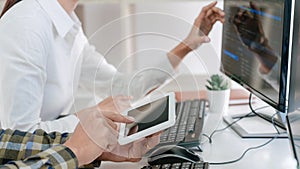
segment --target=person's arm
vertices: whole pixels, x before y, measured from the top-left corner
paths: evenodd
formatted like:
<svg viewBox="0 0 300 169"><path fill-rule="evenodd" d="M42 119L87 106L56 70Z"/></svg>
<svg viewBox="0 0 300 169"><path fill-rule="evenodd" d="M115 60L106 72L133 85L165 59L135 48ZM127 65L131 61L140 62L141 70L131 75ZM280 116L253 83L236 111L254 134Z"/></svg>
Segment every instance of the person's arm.
<svg viewBox="0 0 300 169"><path fill-rule="evenodd" d="M207 36L216 22L219 21L223 22L225 13L215 6L217 2L215 2L205 6L196 19L192 29L187 38L180 43L172 50L168 54L163 53L159 64L151 64L147 65L141 70L137 71L133 74L125 74L120 72L113 66L107 63L104 57L97 52L95 50L91 45L87 44L83 52L84 56L82 67L82 73L80 79L81 86L92 92L94 96L97 95L103 98L113 95L123 95L132 96L136 100L144 96L157 87L164 83L167 79L172 78L175 73L175 69L188 53L197 48L201 44L210 40ZM102 92L106 90L106 93Z"/></svg>
<svg viewBox="0 0 300 169"><path fill-rule="evenodd" d="M0 129L0 164L7 167L16 166L20 167L25 165L28 166L56 166L60 165L75 166L78 164L77 160L73 153L66 147L61 145L66 142L66 140L72 135L67 133L62 134L55 132L51 133L47 133L42 130L36 130L34 133L24 132L16 130L12 130L8 129L6 130ZM33 167L36 168L41 168L39 167Z"/></svg>
<svg viewBox="0 0 300 169"><path fill-rule="evenodd" d="M95 161L92 163L85 163L84 159L93 160L93 156L90 156L93 149L96 153L101 154L101 149L93 142L91 142L90 138L87 136L85 131L79 126L75 132L75 138L71 139L73 134L67 133L62 134L58 132L47 133L41 129L37 130L33 133L25 132L14 130L7 129L7 130L0 129L0 168L13 168L11 169L28 167L31 168L78 168L78 166L82 166L90 168L96 167L100 167L100 161ZM83 147L84 150L76 151L76 147Z"/></svg>
<svg viewBox="0 0 300 169"><path fill-rule="evenodd" d="M201 11L195 20L193 25L191 31L187 37L180 43L167 54L170 61L170 62L175 69L185 57L188 53L198 48L201 44L205 43L210 42L210 40L208 36L214 25L217 21L224 23L225 19L225 14L222 10L217 7L216 8L217 1L215 1L204 7L203 7Z"/></svg>
<svg viewBox="0 0 300 169"><path fill-rule="evenodd" d="M109 64L106 60L101 54L97 52L93 46L87 44L84 50L84 57L80 79L80 85L88 90L92 92L93 96L98 96L103 99L109 96L123 95L127 96L131 96L136 100L144 96L151 90L155 88L164 83L166 79L171 78L175 73L173 68L169 61L168 56L162 56L159 64L147 64L142 70L136 71L133 73L123 73L117 70L113 65Z"/></svg>
<svg viewBox="0 0 300 169"><path fill-rule="evenodd" d="M25 159L26 160L11 161L6 164L2 165L0 165L0 168L6 169L27 168L77 168L78 166L78 162L76 157L74 153L67 147L62 145L58 145L48 149L44 151L33 156L31 156Z"/></svg>
<svg viewBox="0 0 300 169"><path fill-rule="evenodd" d="M84 109L76 114L80 120L80 122L75 129L73 134L56 132L48 133L40 129L33 132L33 133L7 129L7 130L0 129L0 165L4 165L7 167L11 167L34 166L31 168L39 168L43 167L56 168L64 167L71 168L76 168L83 165L89 164L94 167L99 167L99 161L92 162L104 152L102 151L108 151L117 145L118 132L116 123L132 123L133 120L123 116L118 111L118 110L113 103L109 103L113 100L109 97L107 100L99 104L99 105ZM121 101L128 99L125 97L121 97Z"/></svg>

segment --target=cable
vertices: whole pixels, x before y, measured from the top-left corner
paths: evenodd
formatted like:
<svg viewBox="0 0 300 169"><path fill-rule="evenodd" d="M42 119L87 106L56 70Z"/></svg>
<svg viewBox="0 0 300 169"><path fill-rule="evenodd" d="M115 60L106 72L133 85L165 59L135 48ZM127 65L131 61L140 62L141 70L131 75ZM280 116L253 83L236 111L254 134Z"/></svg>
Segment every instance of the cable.
<svg viewBox="0 0 300 169"><path fill-rule="evenodd" d="M202 136L206 137L209 141L210 144L212 142L211 137L206 134L202 134Z"/></svg>
<svg viewBox="0 0 300 169"><path fill-rule="evenodd" d="M219 163L213 162L209 162L211 166L212 165L221 165L234 163L240 161L247 153L248 152L252 150L260 148L265 146L270 143L275 139L279 137L277 136L276 136L272 138L266 142L258 146L252 147L249 148L244 151L240 157L234 160L222 162L217 162ZM273 125L275 125L274 120L275 115L279 112L277 112L271 117L273 117L272 119ZM278 136L279 135L282 133L278 132Z"/></svg>
<svg viewBox="0 0 300 169"><path fill-rule="evenodd" d="M270 119L267 119L269 118L262 115L261 114L256 112L253 108L251 103L252 99L252 93L250 93L249 100L249 107L250 109L253 113L254 114L259 117L263 119L272 123L277 133L280 133L277 127L278 126L282 128L286 128L283 126L282 127L279 123L281 122L275 121L274 116L278 114L280 112L278 112L271 117L271 122Z"/></svg>
<svg viewBox="0 0 300 169"><path fill-rule="evenodd" d="M211 166L212 165L222 165L234 163L240 161L247 153L248 152L252 150L257 149L263 147L267 145L277 138L281 134L278 129L277 129L274 121L275 115L276 115L280 112L276 112L276 113L272 115L272 119L271 120L273 125L277 131L278 135L272 138L266 142L260 145L253 147L251 147L245 150L239 158L233 160L222 162L209 162ZM251 111L255 114L256 114L255 110L253 109L251 109ZM248 113L246 116L243 116L243 118L249 115ZM249 101L251 101L250 99Z"/></svg>
<svg viewBox="0 0 300 169"><path fill-rule="evenodd" d="M252 116L250 115L254 113L252 111L243 116L231 123L229 124L225 127L221 129L214 130L211 134L210 136L209 136L205 134L202 135L206 137L209 139L209 143L212 143L212 138L215 133L223 131L230 127L236 123L244 118ZM268 107L270 106L265 106L255 109L255 111L263 109Z"/></svg>
<svg viewBox="0 0 300 169"><path fill-rule="evenodd" d="M212 138L215 133L223 131L230 127L239 121L246 117L250 116L252 113L251 111L250 113L246 114L246 115L241 117L237 120L236 120L233 122L229 124L225 127L221 129L217 129L212 132L210 136L208 136L209 142L210 143L212 143Z"/></svg>
<svg viewBox="0 0 300 169"><path fill-rule="evenodd" d="M276 127L274 120L276 114L277 116L279 112L275 112L277 113L273 114L271 120L273 125L275 129L278 134L281 134L278 129L277 126Z"/></svg>
<svg viewBox="0 0 300 169"><path fill-rule="evenodd" d="M240 157L234 160L222 162L209 162L210 165L220 165L229 164L237 162L243 158L246 154L248 152L252 150L260 148L265 146L270 143L275 139L278 138L276 137L278 136L274 137L266 142L258 146L247 148L249 149L246 149Z"/></svg>

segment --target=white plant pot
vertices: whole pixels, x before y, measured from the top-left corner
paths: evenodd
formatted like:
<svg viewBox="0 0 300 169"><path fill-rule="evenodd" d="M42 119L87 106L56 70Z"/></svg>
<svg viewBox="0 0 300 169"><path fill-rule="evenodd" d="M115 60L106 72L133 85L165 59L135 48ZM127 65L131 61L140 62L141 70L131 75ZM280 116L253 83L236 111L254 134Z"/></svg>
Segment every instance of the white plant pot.
<svg viewBox="0 0 300 169"><path fill-rule="evenodd" d="M225 90L217 91L212 90L208 90L207 95L208 93L209 109L212 114L213 113L217 113L222 115L226 115L228 110L229 102L230 93L230 89Z"/></svg>
<svg viewBox="0 0 300 169"><path fill-rule="evenodd" d="M207 94L209 103L209 110L207 113L206 119L204 124L203 133L207 135L211 135L218 127L221 121L222 121L223 115L227 114L228 106L229 102L230 90L229 88L228 90L218 91L207 90Z"/></svg>

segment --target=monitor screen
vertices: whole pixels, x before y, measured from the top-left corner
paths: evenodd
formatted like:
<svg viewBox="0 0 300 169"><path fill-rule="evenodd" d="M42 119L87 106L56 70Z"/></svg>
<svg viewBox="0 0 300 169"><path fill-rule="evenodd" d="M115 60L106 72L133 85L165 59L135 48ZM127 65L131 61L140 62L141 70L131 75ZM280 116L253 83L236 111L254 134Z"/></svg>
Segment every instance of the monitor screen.
<svg viewBox="0 0 300 169"><path fill-rule="evenodd" d="M224 0L224 10L226 14L226 20L223 26L223 31L221 63L221 69L226 75L246 88L279 111L284 112L286 108L286 85L287 70L286 66L288 62L288 58L290 19L290 3L285 0Z"/></svg>

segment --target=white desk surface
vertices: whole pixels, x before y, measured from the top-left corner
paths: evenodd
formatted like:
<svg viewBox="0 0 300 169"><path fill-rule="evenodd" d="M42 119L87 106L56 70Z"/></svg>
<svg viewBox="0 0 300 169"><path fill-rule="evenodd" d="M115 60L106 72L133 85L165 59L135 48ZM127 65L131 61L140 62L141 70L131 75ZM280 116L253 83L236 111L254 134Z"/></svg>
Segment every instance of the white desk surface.
<svg viewBox="0 0 300 169"><path fill-rule="evenodd" d="M249 151L241 160L235 163L223 165L211 165L210 169L278 169L291 169L294 164L292 152L289 143L288 139L276 139L267 145L261 148ZM212 145L204 140L205 143L202 143L203 153L199 153L205 161L210 162L219 162L230 161L239 158L246 149L260 145L264 143L270 139L244 139L237 135L233 130L229 128L224 131L214 134ZM146 164L145 159L138 163L122 163L102 162L100 169L113 169L117 168L128 169L138 169ZM212 123L212 121L218 121L219 117L212 115L207 117L207 121L205 123L206 128L204 128L204 132L210 133L212 129L216 127L216 123ZM242 112L246 113L250 111L247 105L243 105L241 106L233 106L229 107L228 113L230 114L238 112ZM218 128L222 128L226 125L222 120ZM207 127L209 126L206 124L213 124L214 126ZM171 89L174 88L174 83L172 83ZM252 106L261 106L256 103ZM190 91L193 89L189 88L188 90ZM256 129L260 129L258 125ZM203 84L201 81L199 84Z"/></svg>

